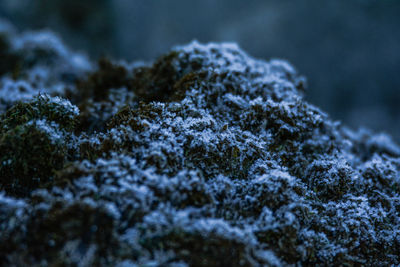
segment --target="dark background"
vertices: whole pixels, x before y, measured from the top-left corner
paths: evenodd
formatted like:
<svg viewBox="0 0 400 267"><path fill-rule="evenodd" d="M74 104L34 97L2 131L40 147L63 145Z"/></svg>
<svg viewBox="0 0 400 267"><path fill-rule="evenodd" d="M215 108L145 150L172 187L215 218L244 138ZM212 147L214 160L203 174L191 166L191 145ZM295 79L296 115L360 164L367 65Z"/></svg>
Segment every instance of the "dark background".
<svg viewBox="0 0 400 267"><path fill-rule="evenodd" d="M400 38L400 0L305 0L301 1L277 0L264 1L260 0L111 0L0 0L0 14L22 30L47 28L57 32L69 46L81 51L86 51L94 59L103 55L119 59L134 60L151 60L167 51L174 45L186 43L194 39L204 42L215 41L234 41L250 54L262 59L279 58L287 59L303 74L307 76L309 85L307 99L327 112L335 119L342 120L353 128L364 126L380 131L390 132L398 140L400 136Z"/></svg>

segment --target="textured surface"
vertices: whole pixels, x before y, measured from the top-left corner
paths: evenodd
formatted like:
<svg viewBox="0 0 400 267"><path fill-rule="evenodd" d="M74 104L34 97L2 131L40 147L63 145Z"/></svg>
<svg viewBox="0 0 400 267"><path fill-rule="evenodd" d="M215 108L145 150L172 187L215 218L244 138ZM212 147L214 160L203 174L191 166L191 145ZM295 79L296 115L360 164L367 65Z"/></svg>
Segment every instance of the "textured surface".
<svg viewBox="0 0 400 267"><path fill-rule="evenodd" d="M336 264L383 266L400 263L400 148L386 135L350 130L304 100L305 80L291 65L283 61L264 61L251 58L234 44L200 44L196 42L176 48L150 65L101 60L96 68L82 56L69 51L57 38L48 33L17 34L9 27L1 26L0 43L7 59L0 64L0 160L0 262L6 265L143 266L231 266L329 265Z"/></svg>

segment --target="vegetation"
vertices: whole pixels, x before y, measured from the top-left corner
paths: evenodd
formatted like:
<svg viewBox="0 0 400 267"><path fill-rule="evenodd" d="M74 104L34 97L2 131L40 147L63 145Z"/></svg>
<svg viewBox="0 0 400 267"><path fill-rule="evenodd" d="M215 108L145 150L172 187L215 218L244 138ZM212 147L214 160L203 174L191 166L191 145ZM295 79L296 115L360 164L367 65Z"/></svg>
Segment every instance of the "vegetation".
<svg viewBox="0 0 400 267"><path fill-rule="evenodd" d="M400 147L387 136L366 131L353 131L330 119L328 115L304 100L305 80L288 62L276 60L267 62L250 57L234 44L200 44L196 42L176 48L150 65L122 63L104 59L95 67L83 57L57 45L44 46L38 38L4 34L12 50L19 51L23 62L32 60L32 48L39 46L45 51L17 77L7 71L1 72L0 88L15 95L0 94L2 106L0 125L0 260L3 265L65 266L248 266L315 265L384 266L400 264L399 248L400 244ZM61 44L53 35L51 44ZM12 45L16 43L23 44L24 50Z"/></svg>

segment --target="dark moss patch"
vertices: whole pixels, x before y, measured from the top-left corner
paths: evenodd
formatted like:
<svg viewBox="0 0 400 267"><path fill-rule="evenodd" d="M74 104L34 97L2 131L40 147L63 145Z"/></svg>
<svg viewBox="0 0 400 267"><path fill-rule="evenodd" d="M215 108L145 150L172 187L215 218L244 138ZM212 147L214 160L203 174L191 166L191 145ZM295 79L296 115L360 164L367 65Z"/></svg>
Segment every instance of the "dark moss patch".
<svg viewBox="0 0 400 267"><path fill-rule="evenodd" d="M77 82L78 97L82 103L85 100L92 99L95 101L105 100L107 97L110 89L117 89L123 87L132 88L131 79L129 75L128 70L124 67L112 62L105 58L101 58L98 63L98 70L92 73L85 79L81 80Z"/></svg>
<svg viewBox="0 0 400 267"><path fill-rule="evenodd" d="M32 190L42 187L51 182L54 172L62 168L67 158L67 152L66 145L61 134L56 138L46 130L42 130L44 126L51 131L57 131L57 129L45 123L38 125L34 122L16 126L16 127L4 133L0 136L0 183L1 189L6 191L8 194L16 196L26 196L30 194Z"/></svg>
<svg viewBox="0 0 400 267"><path fill-rule="evenodd" d="M161 249L173 250L176 254L176 259L185 261L191 266L251 266L252 262L249 248L245 242L239 240L231 239L231 237L224 236L217 233L207 233L193 232L180 228L174 228L162 234L141 240L141 242L145 248L154 251Z"/></svg>
<svg viewBox="0 0 400 267"><path fill-rule="evenodd" d="M24 240L29 248L29 253L34 258L33 262L38 262L44 258L52 265L73 265L78 264L79 259L84 259L87 254L94 258L86 264L97 265L104 265L109 263L108 258L113 255L118 247L114 236L113 229L114 219L102 207L95 207L82 203L74 203L65 207L60 203L54 203L46 214L41 214L39 210L29 222L29 230L33 233ZM68 254L72 252L68 246L77 248L78 255ZM96 257L91 256L92 252Z"/></svg>
<svg viewBox="0 0 400 267"><path fill-rule="evenodd" d="M181 76L176 66L174 66L174 62L177 59L178 53L172 52L160 58L156 61L152 67L142 67L134 70L134 78L132 86L139 99L145 102L158 101L166 101L173 93L174 85L176 81L178 81Z"/></svg>
<svg viewBox="0 0 400 267"><path fill-rule="evenodd" d="M46 185L51 182L54 172L62 168L66 160L69 158L67 144L70 133L66 132L73 130L78 110L67 101L60 98L51 98L45 95L39 95L29 102L25 103L18 103L9 109L2 117L0 135L0 167L1 187L10 194L20 196L24 196L29 195L32 190Z"/></svg>
<svg viewBox="0 0 400 267"><path fill-rule="evenodd" d="M67 100L56 97L52 98L47 95L38 95L29 102L23 103L18 103L9 109L8 109L6 113L1 115L0 130L6 131L20 125L36 119L44 119L50 122L55 122L63 129L69 131L73 131L76 123L76 118L78 115L79 110Z"/></svg>

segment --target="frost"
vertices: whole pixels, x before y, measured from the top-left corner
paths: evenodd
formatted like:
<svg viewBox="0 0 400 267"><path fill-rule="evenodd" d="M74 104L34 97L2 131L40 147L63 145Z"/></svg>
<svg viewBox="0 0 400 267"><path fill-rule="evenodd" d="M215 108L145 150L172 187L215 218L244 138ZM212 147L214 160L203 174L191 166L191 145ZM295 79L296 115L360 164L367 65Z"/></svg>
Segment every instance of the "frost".
<svg viewBox="0 0 400 267"><path fill-rule="evenodd" d="M25 101L31 98L37 94L37 91L33 88L32 88L30 84L23 80L21 80L15 81L9 78L5 78L0 82L1 84L0 98L3 103L13 103L16 101Z"/></svg>
<svg viewBox="0 0 400 267"><path fill-rule="evenodd" d="M329 116L303 99L306 81L290 64L282 60L263 61L250 57L235 44L203 44L196 42L176 47L150 65L101 60L96 68L84 57L71 51L54 35L46 32L18 34L5 29L10 46L5 52L11 65L0 72L0 212L0 262L9 265L24 264L120 266L258 266L307 265L398 265L400 240L400 148L389 136L364 130L354 131L331 120ZM23 64L22 73L16 72L12 60Z"/></svg>

